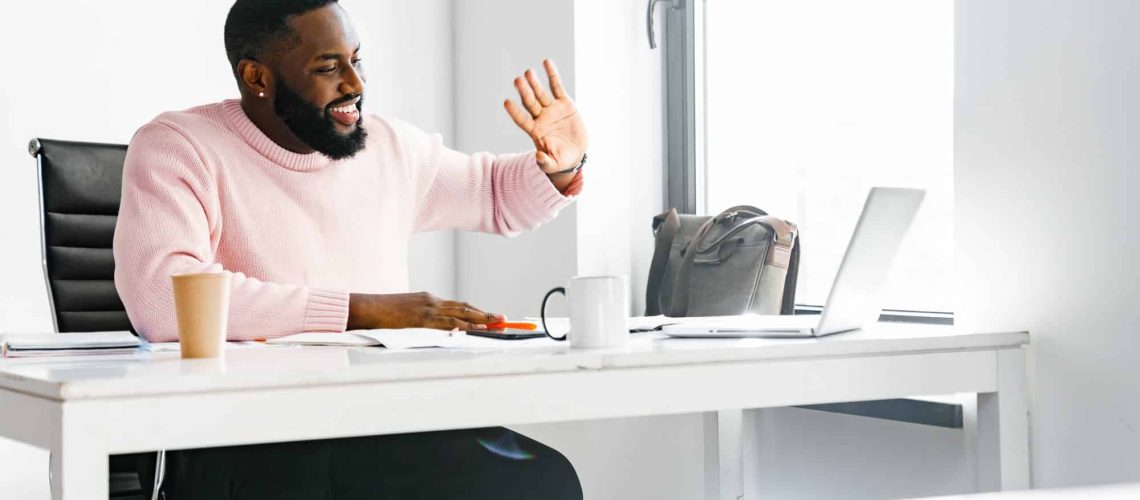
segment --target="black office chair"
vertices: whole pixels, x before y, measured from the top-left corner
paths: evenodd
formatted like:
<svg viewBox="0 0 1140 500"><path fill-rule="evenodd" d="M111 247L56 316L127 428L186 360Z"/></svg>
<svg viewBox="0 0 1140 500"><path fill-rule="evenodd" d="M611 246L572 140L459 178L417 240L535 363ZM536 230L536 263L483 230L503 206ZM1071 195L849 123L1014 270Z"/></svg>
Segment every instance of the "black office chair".
<svg viewBox="0 0 1140 500"><path fill-rule="evenodd" d="M37 161L41 225L41 245L44 271L55 330L61 333L124 330L132 330L125 308L115 288L112 243L120 203L123 168L127 146L34 139L29 143L29 152ZM137 455L115 455L110 460L112 498L142 498Z"/></svg>
<svg viewBox="0 0 1140 500"><path fill-rule="evenodd" d="M29 145L29 151L37 160L41 215L41 244L44 269L55 327L58 332L76 332L128 330L132 327L114 285L114 263L112 244L121 195L122 174L127 146L34 139Z"/></svg>

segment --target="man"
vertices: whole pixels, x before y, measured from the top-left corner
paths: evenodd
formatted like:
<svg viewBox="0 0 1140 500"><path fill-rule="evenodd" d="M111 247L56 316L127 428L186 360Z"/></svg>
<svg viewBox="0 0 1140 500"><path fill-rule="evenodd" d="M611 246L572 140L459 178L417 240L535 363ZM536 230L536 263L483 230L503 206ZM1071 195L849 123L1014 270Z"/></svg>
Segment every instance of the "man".
<svg viewBox="0 0 1140 500"><path fill-rule="evenodd" d="M177 336L170 275L214 270L231 274L230 340L246 340L311 331L338 332L346 329L422 327L446 329L480 328L503 317L466 304L407 291L407 246L411 232L447 228L484 231L510 236L547 222L581 190L587 142L584 125L552 62L545 61L549 92L530 69L514 82L522 103L504 102L507 113L535 144L535 151L511 155L466 155L444 148L438 135L429 135L402 121L361 115L365 86L358 38L345 11L333 0L236 0L225 23L225 46L242 98L164 114L142 127L131 141L124 170L123 195L114 244L117 287L135 329L150 341L174 341ZM242 498L282 498L491 497L581 498L580 486L570 464L558 452L504 429L473 430L172 453L164 489L169 498L225 498L239 490Z"/></svg>

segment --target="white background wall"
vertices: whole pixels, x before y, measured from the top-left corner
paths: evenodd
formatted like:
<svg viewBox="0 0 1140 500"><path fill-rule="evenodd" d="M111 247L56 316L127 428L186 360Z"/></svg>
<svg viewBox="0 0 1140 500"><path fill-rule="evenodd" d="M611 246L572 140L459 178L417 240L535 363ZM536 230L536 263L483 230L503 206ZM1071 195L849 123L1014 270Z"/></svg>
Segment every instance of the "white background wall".
<svg viewBox="0 0 1140 500"><path fill-rule="evenodd" d="M489 151L498 153L531 150L534 146L525 133L515 126L501 106L505 98L519 99L511 81L529 67L542 75L541 60L549 57L558 63L569 93L575 90L575 66L573 56L572 0L486 0L473 1L455 0L455 100L456 146L466 152ZM573 275L577 249L574 233L577 206L571 205L563 210L559 217L541 228L510 239L488 234L462 233L457 234L457 289L459 297L481 308L517 318L536 316L544 293Z"/></svg>
<svg viewBox="0 0 1140 500"><path fill-rule="evenodd" d="M126 144L136 129L159 113L237 96L224 50L221 31L231 0L176 2L141 0L106 2L45 0L9 4L0 19L0 46L8 63L0 72L0 278L0 332L51 330L51 323L40 263L36 187L33 159L26 153L26 143L32 136ZM362 40L368 83L367 111L402 117L429 131L441 132L448 143L454 140L451 0L382 1L344 0ZM412 241L411 286L445 296L455 295L454 235L448 232L420 235ZM47 453L0 440L0 497L26 499L47 498Z"/></svg>
<svg viewBox="0 0 1140 500"><path fill-rule="evenodd" d="M1140 480L1140 345L1138 341L1140 269L1136 256L1140 245L1138 189L1140 185L1140 93L1140 3L1128 0L959 0L957 4L956 127L956 225L958 262L963 280L959 321L989 329L1027 329L1031 331L1030 368L1033 477L1038 487Z"/></svg>

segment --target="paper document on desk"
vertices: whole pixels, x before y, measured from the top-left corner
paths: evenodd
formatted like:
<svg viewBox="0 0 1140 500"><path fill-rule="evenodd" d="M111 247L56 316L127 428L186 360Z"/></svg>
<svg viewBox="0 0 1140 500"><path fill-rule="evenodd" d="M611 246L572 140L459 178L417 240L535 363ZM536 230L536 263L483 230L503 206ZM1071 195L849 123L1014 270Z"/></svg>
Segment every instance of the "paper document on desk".
<svg viewBox="0 0 1140 500"><path fill-rule="evenodd" d="M180 342L146 342L140 347L144 351L153 353L174 352L180 352ZM227 341L224 346L225 350L251 349L266 348L262 342L250 341Z"/></svg>
<svg viewBox="0 0 1140 500"><path fill-rule="evenodd" d="M472 337L460 332L453 333L448 331L422 328L401 329L353 330L342 333L309 332L268 340L266 344L307 345L365 347L372 346L393 349L435 348L476 348L501 346L496 340Z"/></svg>
<svg viewBox="0 0 1140 500"><path fill-rule="evenodd" d="M321 346L379 346L380 342L378 340L352 332L335 333L323 332L306 332L304 333L296 334L267 340L265 343L275 345L298 345Z"/></svg>

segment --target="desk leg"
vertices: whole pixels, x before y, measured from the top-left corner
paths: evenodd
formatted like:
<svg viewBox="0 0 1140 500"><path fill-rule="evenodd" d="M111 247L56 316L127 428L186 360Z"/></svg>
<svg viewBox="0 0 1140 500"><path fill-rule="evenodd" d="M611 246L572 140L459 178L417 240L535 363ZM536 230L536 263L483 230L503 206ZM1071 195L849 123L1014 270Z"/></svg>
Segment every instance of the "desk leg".
<svg viewBox="0 0 1140 500"><path fill-rule="evenodd" d="M743 410L736 409L708 412L704 414L705 486L706 500L737 500L743 498L743 450L742 446Z"/></svg>
<svg viewBox="0 0 1140 500"><path fill-rule="evenodd" d="M62 426L61 432L57 432L53 438L50 453L50 464L49 477L52 500L93 499L105 499L109 497L109 456L101 452L83 435L98 431L90 429L82 430Z"/></svg>
<svg viewBox="0 0 1140 500"><path fill-rule="evenodd" d="M977 467L976 474L978 491L988 491L1027 489L1031 487L1030 471L1029 426L1026 379L1025 352L1023 348L998 350L997 358L998 392L978 394L977 409Z"/></svg>

